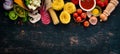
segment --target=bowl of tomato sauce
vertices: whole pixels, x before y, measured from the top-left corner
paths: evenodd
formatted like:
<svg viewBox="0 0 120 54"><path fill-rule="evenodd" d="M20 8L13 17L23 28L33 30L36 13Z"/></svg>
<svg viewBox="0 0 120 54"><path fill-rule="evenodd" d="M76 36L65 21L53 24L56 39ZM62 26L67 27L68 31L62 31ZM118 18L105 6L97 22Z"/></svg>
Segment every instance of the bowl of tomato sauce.
<svg viewBox="0 0 120 54"><path fill-rule="evenodd" d="M96 4L96 0L79 0L79 5L82 10L87 11L91 11L95 8Z"/></svg>

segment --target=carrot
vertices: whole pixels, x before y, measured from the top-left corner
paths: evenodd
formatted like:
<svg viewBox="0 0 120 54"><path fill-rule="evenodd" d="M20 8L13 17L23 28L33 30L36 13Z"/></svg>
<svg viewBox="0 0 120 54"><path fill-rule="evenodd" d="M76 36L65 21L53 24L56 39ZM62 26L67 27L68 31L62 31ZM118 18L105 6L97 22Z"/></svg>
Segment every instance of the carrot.
<svg viewBox="0 0 120 54"><path fill-rule="evenodd" d="M13 1L21 7L27 10L28 10L24 3L23 4L23 0L15 0Z"/></svg>

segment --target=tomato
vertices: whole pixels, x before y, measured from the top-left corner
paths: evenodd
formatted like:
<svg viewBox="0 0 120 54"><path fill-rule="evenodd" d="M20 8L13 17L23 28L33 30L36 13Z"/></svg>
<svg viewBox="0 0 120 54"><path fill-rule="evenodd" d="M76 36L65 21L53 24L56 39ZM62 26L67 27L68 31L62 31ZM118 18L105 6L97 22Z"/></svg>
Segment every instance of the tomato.
<svg viewBox="0 0 120 54"><path fill-rule="evenodd" d="M76 12L80 15L82 13L82 9L77 9L77 11Z"/></svg>
<svg viewBox="0 0 120 54"><path fill-rule="evenodd" d="M77 21L78 23L82 21L82 19L79 15L76 19L76 23Z"/></svg>
<svg viewBox="0 0 120 54"><path fill-rule="evenodd" d="M83 23L84 27L89 27L89 25L90 25L88 21L86 21Z"/></svg>
<svg viewBox="0 0 120 54"><path fill-rule="evenodd" d="M76 13L73 13L73 17L76 17L74 18L78 17L78 13L74 12Z"/></svg>
<svg viewBox="0 0 120 54"><path fill-rule="evenodd" d="M72 0L70 1L76 5L80 4L79 3L79 0Z"/></svg>
<svg viewBox="0 0 120 54"><path fill-rule="evenodd" d="M81 17L84 18L88 17L87 16L87 14L85 13L81 13Z"/></svg>

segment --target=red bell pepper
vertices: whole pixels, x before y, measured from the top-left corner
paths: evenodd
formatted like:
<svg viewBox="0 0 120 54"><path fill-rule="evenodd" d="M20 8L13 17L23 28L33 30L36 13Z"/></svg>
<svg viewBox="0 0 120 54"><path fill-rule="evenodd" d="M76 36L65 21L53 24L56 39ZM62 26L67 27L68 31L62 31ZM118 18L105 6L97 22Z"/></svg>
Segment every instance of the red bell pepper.
<svg viewBox="0 0 120 54"><path fill-rule="evenodd" d="M79 0L72 0L70 1L76 5L80 4L79 3Z"/></svg>
<svg viewBox="0 0 120 54"><path fill-rule="evenodd" d="M108 3L108 0L96 0L96 4L101 7L106 7Z"/></svg>

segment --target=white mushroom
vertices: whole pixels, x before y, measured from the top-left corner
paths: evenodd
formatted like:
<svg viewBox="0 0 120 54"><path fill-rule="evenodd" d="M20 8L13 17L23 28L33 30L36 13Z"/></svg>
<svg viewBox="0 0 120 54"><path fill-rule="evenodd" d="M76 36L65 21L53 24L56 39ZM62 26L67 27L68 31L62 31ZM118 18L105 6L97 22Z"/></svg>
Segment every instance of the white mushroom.
<svg viewBox="0 0 120 54"><path fill-rule="evenodd" d="M39 21L41 19L41 15L39 13L35 14L29 13L28 15L32 18L28 20L32 23L35 23Z"/></svg>

